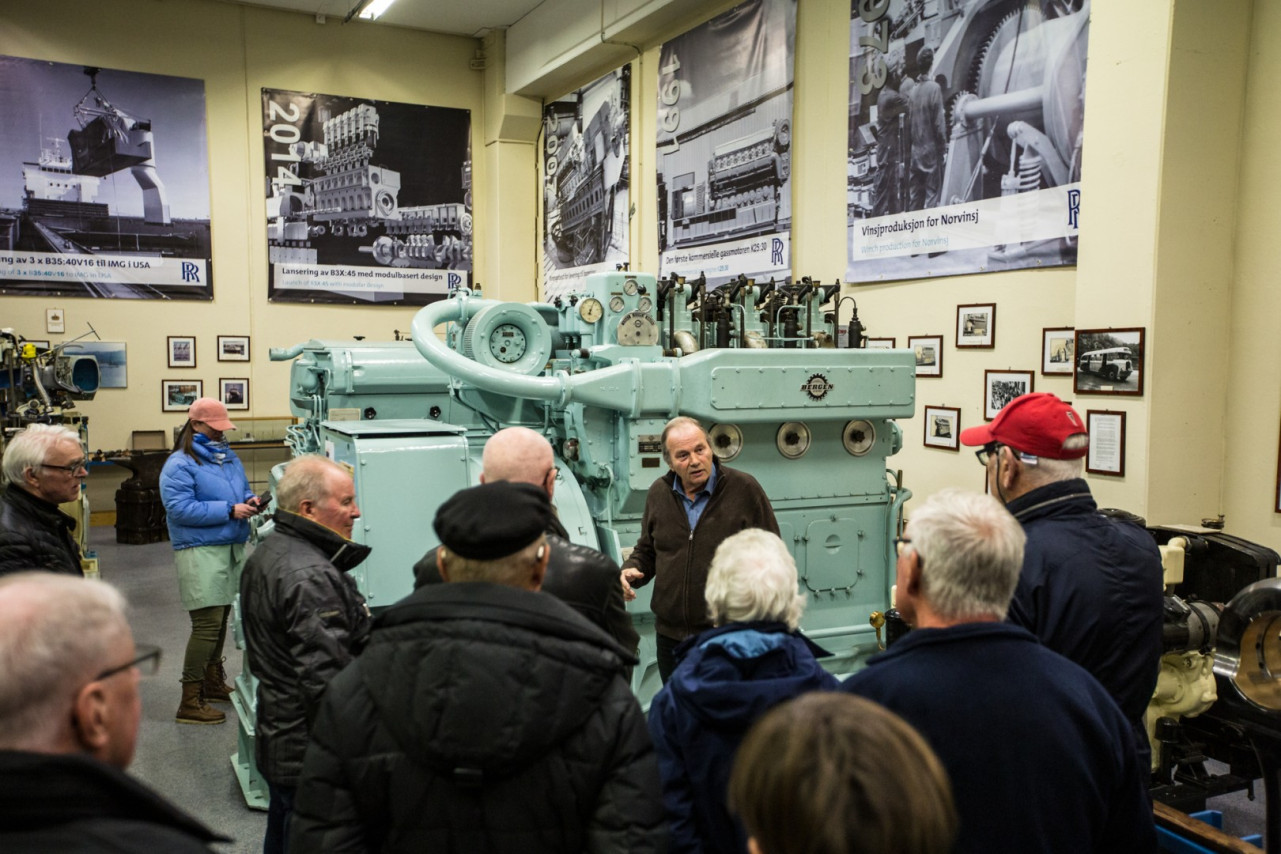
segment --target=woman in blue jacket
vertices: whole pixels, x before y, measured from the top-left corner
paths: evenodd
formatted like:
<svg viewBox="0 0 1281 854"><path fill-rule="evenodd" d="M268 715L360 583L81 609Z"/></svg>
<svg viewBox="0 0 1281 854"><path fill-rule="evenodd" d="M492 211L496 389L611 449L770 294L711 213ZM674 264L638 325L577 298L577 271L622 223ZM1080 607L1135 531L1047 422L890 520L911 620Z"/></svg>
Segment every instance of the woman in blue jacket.
<svg viewBox="0 0 1281 854"><path fill-rule="evenodd" d="M815 656L828 654L796 631L805 602L797 587L797 569L788 549L778 535L759 529L747 529L724 540L714 553L706 585L707 613L716 627L686 640L675 650L679 663L668 682L652 701L648 723L659 761L665 811L671 827L670 852L745 852L747 834L727 809L727 788L735 752L751 725L775 705L809 691L837 689L839 681L819 665Z"/></svg>
<svg viewBox="0 0 1281 854"><path fill-rule="evenodd" d="M258 512L258 500L249 485L242 463L227 444L222 431L235 429L222 402L202 397L191 405L176 448L164 465L160 477L160 489L173 548L181 600L191 619L192 630L186 651L182 675L182 700L175 717L179 723L214 724L223 723L226 714L207 705L209 700L228 702L232 688L227 684L222 655L229 612L244 562L249 526L246 520Z"/></svg>

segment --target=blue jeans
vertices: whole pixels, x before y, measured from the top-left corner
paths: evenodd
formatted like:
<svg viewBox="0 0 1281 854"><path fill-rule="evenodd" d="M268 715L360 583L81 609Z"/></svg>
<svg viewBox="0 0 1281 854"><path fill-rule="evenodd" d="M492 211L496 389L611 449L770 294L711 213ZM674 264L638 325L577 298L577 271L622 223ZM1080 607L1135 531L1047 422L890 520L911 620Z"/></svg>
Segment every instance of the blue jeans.
<svg viewBox="0 0 1281 854"><path fill-rule="evenodd" d="M288 822L293 809L296 787L277 786L268 782L268 786L270 797L267 826L263 846L263 854L285 854L288 847Z"/></svg>

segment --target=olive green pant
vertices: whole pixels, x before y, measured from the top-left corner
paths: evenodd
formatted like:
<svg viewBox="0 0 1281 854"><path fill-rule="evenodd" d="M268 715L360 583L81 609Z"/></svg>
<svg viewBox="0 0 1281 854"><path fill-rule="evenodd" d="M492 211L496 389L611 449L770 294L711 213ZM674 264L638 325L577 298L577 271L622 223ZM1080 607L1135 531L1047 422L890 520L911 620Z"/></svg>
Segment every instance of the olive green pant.
<svg viewBox="0 0 1281 854"><path fill-rule="evenodd" d="M226 634L227 622L230 610L230 606L213 606L189 611L192 625L192 631L187 645L181 681L185 683L203 681L207 664L221 660Z"/></svg>

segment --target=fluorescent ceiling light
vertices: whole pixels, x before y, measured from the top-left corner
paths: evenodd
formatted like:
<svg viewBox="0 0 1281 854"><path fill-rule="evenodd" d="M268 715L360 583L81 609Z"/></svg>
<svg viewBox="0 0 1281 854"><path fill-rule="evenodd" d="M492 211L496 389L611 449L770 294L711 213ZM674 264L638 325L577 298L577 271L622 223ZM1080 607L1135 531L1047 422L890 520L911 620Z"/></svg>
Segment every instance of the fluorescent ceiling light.
<svg viewBox="0 0 1281 854"><path fill-rule="evenodd" d="M381 16L392 4L395 0L375 0L367 4L359 13L359 18L370 20L374 20Z"/></svg>

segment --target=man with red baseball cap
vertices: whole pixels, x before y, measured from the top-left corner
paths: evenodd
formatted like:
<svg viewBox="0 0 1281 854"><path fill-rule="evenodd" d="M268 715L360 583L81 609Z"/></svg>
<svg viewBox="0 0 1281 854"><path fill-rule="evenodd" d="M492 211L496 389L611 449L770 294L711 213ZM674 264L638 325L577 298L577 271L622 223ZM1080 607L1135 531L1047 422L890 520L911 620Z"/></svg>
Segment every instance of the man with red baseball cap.
<svg viewBox="0 0 1281 854"><path fill-rule="evenodd" d="M1016 397L989 423L963 430L959 442L981 448L975 453L986 468L988 488L1021 523L1028 537L1024 561L1007 620L1034 633L1043 644L1086 668L1105 686L1134 726L1140 752L1146 759L1148 742L1143 716L1156 684L1162 647L1163 574L1156 542L1142 527L1100 514L1081 471L1090 441L1080 414L1054 394L1036 393Z"/></svg>

